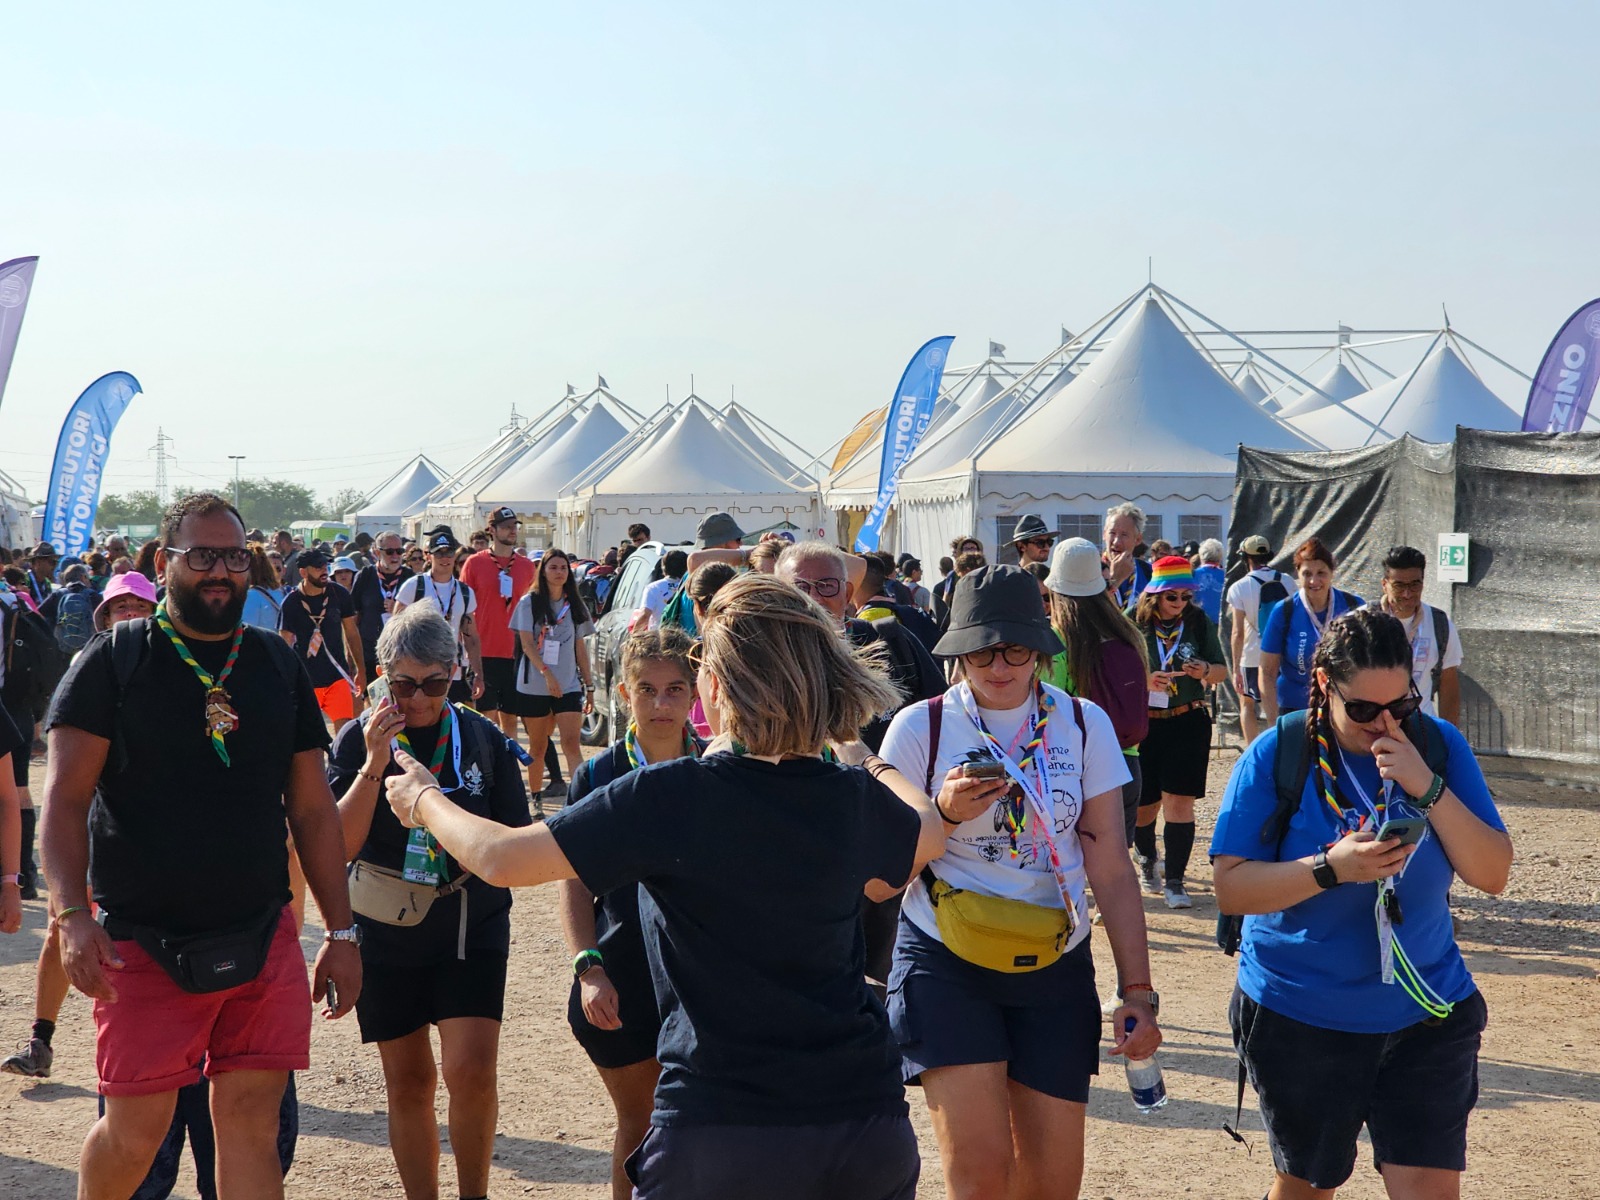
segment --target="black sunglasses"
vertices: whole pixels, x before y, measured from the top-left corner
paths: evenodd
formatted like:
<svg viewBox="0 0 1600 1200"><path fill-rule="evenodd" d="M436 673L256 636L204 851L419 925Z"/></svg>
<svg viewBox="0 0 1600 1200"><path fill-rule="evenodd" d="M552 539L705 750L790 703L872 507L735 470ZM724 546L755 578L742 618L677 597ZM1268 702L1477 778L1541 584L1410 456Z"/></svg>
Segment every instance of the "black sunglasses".
<svg viewBox="0 0 1600 1200"><path fill-rule="evenodd" d="M962 656L975 666L981 668L990 667L998 653L1008 666L1018 667L1027 665L1036 659L1038 653L1029 647L1014 645L988 647Z"/></svg>
<svg viewBox="0 0 1600 1200"><path fill-rule="evenodd" d="M1025 541L1024 544L1036 547L1042 547L1048 549L1052 547L1054 539L1048 538L1033 538Z"/></svg>
<svg viewBox="0 0 1600 1200"><path fill-rule="evenodd" d="M400 677L389 677L389 687L391 694L400 699L411 699L419 689L428 697L435 698L443 696L448 692L452 682L449 677L433 677L420 682Z"/></svg>
<svg viewBox="0 0 1600 1200"><path fill-rule="evenodd" d="M1413 681L1408 695L1386 704L1363 700L1353 700L1346 698L1336 685L1330 683L1330 687L1340 698L1350 719L1358 724L1369 724L1377 720L1382 712L1388 711L1398 722L1402 722L1418 711L1424 702Z"/></svg>

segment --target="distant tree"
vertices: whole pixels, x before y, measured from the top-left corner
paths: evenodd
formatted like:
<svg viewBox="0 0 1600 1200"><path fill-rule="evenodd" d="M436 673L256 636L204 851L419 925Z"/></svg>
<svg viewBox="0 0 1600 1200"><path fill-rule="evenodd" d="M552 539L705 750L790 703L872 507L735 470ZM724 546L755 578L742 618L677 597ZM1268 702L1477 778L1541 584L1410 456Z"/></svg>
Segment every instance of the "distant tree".
<svg viewBox="0 0 1600 1200"><path fill-rule="evenodd" d="M158 524L162 516L162 507L155 492L151 490L136 490L125 495L111 494L101 497L95 520L98 527L120 527L129 525Z"/></svg>
<svg viewBox="0 0 1600 1200"><path fill-rule="evenodd" d="M239 509L247 527L257 527L267 530L287 526L295 520L323 518L331 515L321 511L311 488L285 480L245 479L239 483ZM231 498L231 488L218 488L219 493Z"/></svg>
<svg viewBox="0 0 1600 1200"><path fill-rule="evenodd" d="M345 515L359 510L365 502L366 493L354 488L344 488L328 496L324 501L320 515L341 522Z"/></svg>

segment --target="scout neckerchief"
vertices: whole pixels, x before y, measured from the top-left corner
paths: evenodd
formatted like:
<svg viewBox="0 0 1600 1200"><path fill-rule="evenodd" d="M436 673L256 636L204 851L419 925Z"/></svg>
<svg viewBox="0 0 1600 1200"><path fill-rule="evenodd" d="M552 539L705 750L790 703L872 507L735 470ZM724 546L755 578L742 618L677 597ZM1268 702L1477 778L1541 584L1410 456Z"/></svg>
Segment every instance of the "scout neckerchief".
<svg viewBox="0 0 1600 1200"><path fill-rule="evenodd" d="M1315 640L1320 641L1325 631L1328 622L1338 615L1337 604L1337 590L1330 586L1326 616L1319 619L1317 613L1313 611L1304 589L1300 590L1298 594L1302 606L1307 615L1315 635Z"/></svg>
<svg viewBox="0 0 1600 1200"><path fill-rule="evenodd" d="M325 636L325 624L330 608L332 587L324 585L323 603L317 617L312 617L308 601L310 597L302 585L299 589L308 619L313 621L315 627L311 638L308 642L306 657L308 661L323 652L355 696L361 694L347 670L333 653Z"/></svg>
<svg viewBox="0 0 1600 1200"><path fill-rule="evenodd" d="M1020 787L1036 818L1036 838L1044 842L1051 871L1064 903L1064 911L1069 933L1076 930L1078 919L1076 906L1053 835L1054 818L1050 805L1053 800L1048 771L1048 725L1056 704L1041 682L1035 680L1034 704L1037 718L1021 762L1014 761L982 721L970 685L964 681L957 687L956 695L964 711L995 758L1001 762L1013 783ZM1012 857L1017 855L1017 839L1025 819L1021 805L1013 809L1009 796L1006 802L1006 820L1012 843ZM1026 768L1032 765L1038 785L1026 775Z"/></svg>
<svg viewBox="0 0 1600 1200"><path fill-rule="evenodd" d="M638 740L636 722L630 722L624 738L624 747L631 771L650 765ZM687 725L683 731L683 757L698 757L698 747Z"/></svg>
<svg viewBox="0 0 1600 1200"><path fill-rule="evenodd" d="M736 757L744 757L750 754L747 747L742 743L736 740L731 740L729 746L729 751ZM838 763L838 758L831 746L824 745L820 753L820 760L826 763ZM797 755L785 757L795 759L809 756Z"/></svg>
<svg viewBox="0 0 1600 1200"><path fill-rule="evenodd" d="M1138 572L1136 563L1132 574L1121 583L1116 585L1118 607L1124 609L1133 601Z"/></svg>
<svg viewBox="0 0 1600 1200"><path fill-rule="evenodd" d="M1152 628L1158 643L1159 670L1165 673L1176 655L1180 644L1183 632L1183 619L1181 615L1169 632L1165 627L1165 623L1157 621ZM1168 690L1176 695L1177 681L1169 681Z"/></svg>
<svg viewBox="0 0 1600 1200"><path fill-rule="evenodd" d="M172 624L164 602L157 607L155 614L158 625L168 637L179 656L194 671L204 690L205 729L214 749L224 766L231 766L231 760L225 745L225 735L237 728L240 719L224 686L237 662L244 632L242 623L235 631L228 656L221 672L214 678L200 665Z"/></svg>
<svg viewBox="0 0 1600 1200"><path fill-rule="evenodd" d="M417 828L409 831L402 873L406 881L437 887L446 880L446 863L438 842L425 829ZM439 782L446 755L453 750L453 764L458 788L460 777L460 739L458 735L458 721L448 700L442 707L437 740L428 767L435 780ZM410 741L403 730L394 737L400 747L415 757Z"/></svg>

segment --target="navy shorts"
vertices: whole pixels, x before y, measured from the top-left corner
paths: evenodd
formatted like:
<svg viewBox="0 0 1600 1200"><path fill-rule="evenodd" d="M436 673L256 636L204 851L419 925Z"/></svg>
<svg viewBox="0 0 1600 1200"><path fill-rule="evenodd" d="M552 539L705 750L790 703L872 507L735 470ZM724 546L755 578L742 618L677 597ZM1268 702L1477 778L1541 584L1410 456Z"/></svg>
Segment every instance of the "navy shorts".
<svg viewBox="0 0 1600 1200"><path fill-rule="evenodd" d="M1421 1022L1391 1034L1348 1033L1309 1025L1267 1009L1236 988L1228 1011L1235 1041L1257 1094L1277 1170L1323 1190L1341 1186L1354 1171L1359 1131L1365 1124L1372 1139L1375 1168L1387 1164L1462 1172L1466 1167L1466 1123L1478 1097L1478 1052L1488 1010L1478 991L1458 1003L1442 1023Z"/></svg>
<svg viewBox="0 0 1600 1200"><path fill-rule="evenodd" d="M1244 667L1243 672L1245 687L1244 696L1259 701L1261 697L1259 678L1259 667Z"/></svg>
<svg viewBox="0 0 1600 1200"><path fill-rule="evenodd" d="M392 1041L445 1019L473 1017L502 1020L508 957L497 953L471 952L465 960L452 959L435 964L397 965L363 962L363 987L356 1004L356 1013L363 1043Z"/></svg>
<svg viewBox="0 0 1600 1200"><path fill-rule="evenodd" d="M625 1164L637 1200L845 1200L914 1200L921 1162L910 1118L902 1113L813 1126L653 1126Z"/></svg>
<svg viewBox="0 0 1600 1200"><path fill-rule="evenodd" d="M889 985L888 1008L891 1026L903 1058L903 1079L918 1084L922 1071L957 1065L1006 1062L1010 1079L1045 1095L1081 1103L1087 1102L1091 1076L1097 1075L1102 1022L1090 944L1087 937L1049 968L1016 974L994 971L964 961L902 916Z"/></svg>

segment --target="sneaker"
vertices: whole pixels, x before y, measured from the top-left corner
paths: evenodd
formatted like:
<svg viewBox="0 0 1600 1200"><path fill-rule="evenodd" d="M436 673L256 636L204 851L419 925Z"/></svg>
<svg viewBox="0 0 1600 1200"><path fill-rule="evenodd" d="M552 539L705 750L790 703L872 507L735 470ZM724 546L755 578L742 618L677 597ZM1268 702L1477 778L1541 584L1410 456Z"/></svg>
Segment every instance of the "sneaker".
<svg viewBox="0 0 1600 1200"><path fill-rule="evenodd" d="M53 1049L41 1039L32 1038L19 1044L18 1052L0 1062L0 1072L32 1078L46 1078L50 1077L53 1058Z"/></svg>
<svg viewBox="0 0 1600 1200"><path fill-rule="evenodd" d="M565 780L553 780L546 785L541 794L546 798L565 799L568 793L568 786Z"/></svg>
<svg viewBox="0 0 1600 1200"><path fill-rule="evenodd" d="M1176 881L1167 881L1164 887L1164 896L1166 905L1170 909L1189 909L1193 907L1193 901L1188 895L1182 880Z"/></svg>
<svg viewBox="0 0 1600 1200"><path fill-rule="evenodd" d="M1114 1015L1117 1009L1121 1006L1122 1001L1114 994L1102 1003L1101 1010L1103 1020L1110 1020Z"/></svg>
<svg viewBox="0 0 1600 1200"><path fill-rule="evenodd" d="M1159 871L1159 861L1154 858L1146 859L1140 856L1138 863L1142 886L1146 892L1153 894L1161 894L1162 886Z"/></svg>

